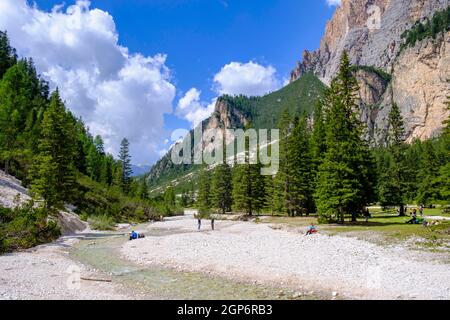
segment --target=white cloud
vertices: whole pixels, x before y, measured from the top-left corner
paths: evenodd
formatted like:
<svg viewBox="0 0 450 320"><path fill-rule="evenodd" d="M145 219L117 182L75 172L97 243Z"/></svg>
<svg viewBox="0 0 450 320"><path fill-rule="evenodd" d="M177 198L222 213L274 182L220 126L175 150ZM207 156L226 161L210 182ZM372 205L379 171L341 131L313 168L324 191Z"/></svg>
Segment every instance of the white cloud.
<svg viewBox="0 0 450 320"><path fill-rule="evenodd" d="M276 70L271 66L265 67L253 62L249 62L245 64L236 62L231 62L223 67L214 77L214 89L218 95L226 94L233 95L237 95L241 94L249 96L257 96L266 94L279 88L281 83L276 77ZM213 98L209 103L201 100L201 91L195 88L191 88L179 101L176 110L176 114L180 117L190 122L192 127L195 127L213 113L217 99L217 97Z"/></svg>
<svg viewBox="0 0 450 320"><path fill-rule="evenodd" d="M232 62L224 66L214 77L214 88L217 93L221 94L255 96L260 96L280 88L280 82L276 76L276 70L271 66L265 67L254 62L251 61L247 63Z"/></svg>
<svg viewBox="0 0 450 320"><path fill-rule="evenodd" d="M81 116L93 134L101 134L109 151L116 155L118 151L118 146L122 138L126 137L130 139L133 159L134 163L146 163L155 159L158 154L158 146L163 126L163 114L172 112L172 103L175 96L175 88L170 82L170 70L165 66L166 56L160 54L150 57L130 53L128 49L118 44L118 35L113 17L104 11L90 8L90 1L78 1L63 12L60 6L55 6L51 12L45 12L27 4L26 0L0 0L0 30L7 30L12 42L21 56L33 57L38 69L50 82L53 87L59 86L63 98L69 107L77 116Z"/></svg>
<svg viewBox="0 0 450 320"><path fill-rule="evenodd" d="M330 6L337 6L341 4L341 0L326 0L327 4Z"/></svg>
<svg viewBox="0 0 450 320"><path fill-rule="evenodd" d="M205 103L200 100L201 92L195 88L191 88L179 101L177 107L176 114L181 117L187 120L191 123L192 127L196 127L199 123L209 117L213 113L215 105L217 98L212 99L211 103Z"/></svg>

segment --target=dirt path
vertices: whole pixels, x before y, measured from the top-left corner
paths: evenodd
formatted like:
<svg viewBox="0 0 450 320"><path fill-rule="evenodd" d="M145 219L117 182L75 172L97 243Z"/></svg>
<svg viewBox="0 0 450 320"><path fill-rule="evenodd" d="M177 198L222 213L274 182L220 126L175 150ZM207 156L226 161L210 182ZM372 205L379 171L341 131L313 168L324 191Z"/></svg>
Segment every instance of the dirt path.
<svg viewBox="0 0 450 320"><path fill-rule="evenodd" d="M299 291L317 290L328 293L330 298L337 295L350 298L389 299L450 299L450 265L431 260L429 256L410 251L404 247L383 247L356 239L337 236L332 237L319 234L306 237L302 234L273 229L268 225L226 221L216 221L216 231L210 231L209 222L203 221L203 231L195 233L196 223L192 216L150 225L144 231L149 234L158 229L176 230L185 232L159 237L150 237L125 244L122 249L122 253L126 258L144 265L158 264L184 270L203 272L252 282L276 284L292 287Z"/></svg>

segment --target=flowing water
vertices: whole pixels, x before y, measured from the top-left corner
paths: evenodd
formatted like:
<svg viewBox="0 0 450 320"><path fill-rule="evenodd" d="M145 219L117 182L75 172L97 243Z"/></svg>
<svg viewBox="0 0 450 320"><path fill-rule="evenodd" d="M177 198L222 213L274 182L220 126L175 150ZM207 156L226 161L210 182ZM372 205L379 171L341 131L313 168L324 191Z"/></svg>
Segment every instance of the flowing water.
<svg viewBox="0 0 450 320"><path fill-rule="evenodd" d="M155 299L192 299L196 300L219 299L241 299L245 300L260 299L288 299L294 295L294 291L272 287L233 281L220 277L191 272L182 272L155 266L141 266L120 257L120 249L123 243L128 240L126 235L115 233L109 234L95 234L85 237L70 250L70 254L74 259L111 277L113 283L118 283L138 298ZM163 236L180 232L175 230L153 230L151 236ZM302 296L301 299L313 299L316 297Z"/></svg>

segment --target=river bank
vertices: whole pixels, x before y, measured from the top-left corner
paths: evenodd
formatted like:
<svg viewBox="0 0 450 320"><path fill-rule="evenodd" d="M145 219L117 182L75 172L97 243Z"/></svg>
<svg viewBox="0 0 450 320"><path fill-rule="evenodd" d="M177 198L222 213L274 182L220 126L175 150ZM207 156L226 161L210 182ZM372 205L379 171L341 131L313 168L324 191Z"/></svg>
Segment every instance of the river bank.
<svg viewBox="0 0 450 320"><path fill-rule="evenodd" d="M0 256L0 300L53 300L57 299L68 300L109 300L128 299L132 297L126 289L115 283L102 281L82 280L82 278L91 279L106 279L106 275L91 267L71 258L68 251L82 238L91 237L89 233L82 233L76 236L63 237L54 243L39 246L25 251L8 254Z"/></svg>
<svg viewBox="0 0 450 320"><path fill-rule="evenodd" d="M429 253L425 255L409 250L404 246L384 247L358 239L320 234L306 237L301 233L282 229L277 225L235 221L216 221L216 230L212 231L208 221L204 220L201 231L197 231L197 221L190 215L167 219L163 222L152 223L131 227L146 233L146 238L129 242L127 236L128 228L117 232L94 232L89 230L70 236L63 237L56 242L21 252L0 256L0 299L104 299L108 300L121 299L450 299L450 266Z"/></svg>
<svg viewBox="0 0 450 320"><path fill-rule="evenodd" d="M433 260L430 254L425 255L409 250L405 246L385 247L354 238L319 234L306 237L302 234L290 232L265 224L231 221L216 221L216 231L211 231L209 225L204 225L201 232L196 231L196 220L189 216L150 225L142 231L150 235L158 230L178 230L177 234L160 237L149 237L136 241L125 243L122 248L122 256L143 266L162 265L183 271L201 272L254 283L286 286L300 292L321 292L331 299L337 296L352 299L450 299L450 265L438 260Z"/></svg>
<svg viewBox="0 0 450 320"><path fill-rule="evenodd" d="M128 240L127 234L130 230L122 230L119 232L98 232L86 231L73 236L64 237L51 244L43 245L26 251L0 256L0 300L32 300L37 299L52 300L56 299L79 300L154 299L205 300L212 299L243 300L300 299L319 299L324 298L314 293L301 293L278 286L265 286L197 272L175 270L169 266L142 266L121 257L120 250ZM154 238L170 236L181 231L172 229L151 232ZM136 228L148 228L147 223Z"/></svg>

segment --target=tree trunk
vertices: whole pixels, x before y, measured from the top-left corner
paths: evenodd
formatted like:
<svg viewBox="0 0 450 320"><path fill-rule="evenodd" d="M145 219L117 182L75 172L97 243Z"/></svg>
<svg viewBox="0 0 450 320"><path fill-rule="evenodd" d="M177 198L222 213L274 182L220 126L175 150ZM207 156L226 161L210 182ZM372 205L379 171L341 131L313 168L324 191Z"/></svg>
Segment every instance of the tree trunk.
<svg viewBox="0 0 450 320"><path fill-rule="evenodd" d="M399 216L405 216L405 209L403 204L400 205Z"/></svg>
<svg viewBox="0 0 450 320"><path fill-rule="evenodd" d="M339 222L340 224L344 224L344 210L342 209L340 209L339 214Z"/></svg>

